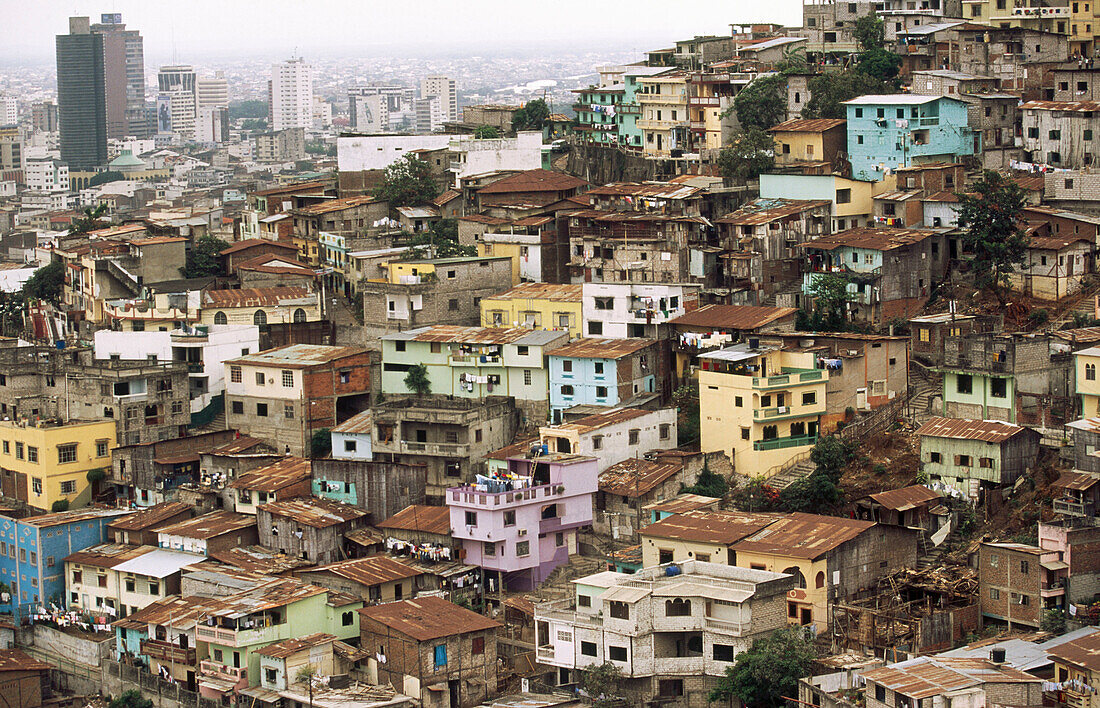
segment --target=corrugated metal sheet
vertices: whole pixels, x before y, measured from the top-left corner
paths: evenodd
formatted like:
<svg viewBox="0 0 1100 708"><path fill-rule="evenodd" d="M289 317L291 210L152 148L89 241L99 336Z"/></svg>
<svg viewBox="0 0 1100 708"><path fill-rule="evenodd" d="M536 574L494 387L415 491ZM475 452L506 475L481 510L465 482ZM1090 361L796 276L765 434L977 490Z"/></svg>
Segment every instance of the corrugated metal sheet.
<svg viewBox="0 0 1100 708"><path fill-rule="evenodd" d="M792 119L774 126L768 132L809 132L816 133L823 132L830 129L845 125L846 120L842 119Z"/></svg>
<svg viewBox="0 0 1100 708"><path fill-rule="evenodd" d="M599 489L604 492L626 497L637 497L647 493L684 469L681 463L651 461L643 458L629 458L607 468L599 476Z"/></svg>
<svg viewBox="0 0 1100 708"><path fill-rule="evenodd" d="M158 529L158 533L196 539L209 539L230 532L243 529L256 524L255 517L228 511L220 510Z"/></svg>
<svg viewBox="0 0 1100 708"><path fill-rule="evenodd" d="M618 182L596 187L586 193L590 196L619 196L642 197L665 199L685 199L700 195L706 191L702 188L673 183L661 182Z"/></svg>
<svg viewBox="0 0 1100 708"><path fill-rule="evenodd" d="M287 457L273 464L258 468L242 475L230 483L230 487L236 489L246 489L251 491L271 493L310 478L311 474L311 460L295 457Z"/></svg>
<svg viewBox="0 0 1100 708"><path fill-rule="evenodd" d="M378 524L378 528L417 531L435 535L446 536L450 534L450 516L448 507L444 506L410 505Z"/></svg>
<svg viewBox="0 0 1100 708"><path fill-rule="evenodd" d="M1071 101L1067 102L1051 101L1029 101L1020 106L1020 110L1041 110L1075 112L1093 112L1100 111L1100 102L1092 101Z"/></svg>
<svg viewBox="0 0 1100 708"><path fill-rule="evenodd" d="M956 439L980 440L995 443L1001 443L1026 429L1023 427L999 421L987 421L933 417L918 429L917 434L921 436L941 437Z"/></svg>
<svg viewBox="0 0 1100 708"><path fill-rule="evenodd" d="M588 338L582 338L553 350L549 355L557 357L616 359L632 354L652 346L656 343L655 340L642 338L610 339ZM656 368L656 361L650 365Z"/></svg>
<svg viewBox="0 0 1100 708"><path fill-rule="evenodd" d="M731 511L706 511L696 510L672 516L644 527L639 533L643 536L728 545L735 543L767 527L781 518L780 514L758 512L754 513Z"/></svg>
<svg viewBox="0 0 1100 708"><path fill-rule="evenodd" d="M786 317L793 317L797 312L797 308L781 307L751 306L709 304L671 320L669 324L711 328L726 328L738 330L751 330L759 328Z"/></svg>
<svg viewBox="0 0 1100 708"><path fill-rule="evenodd" d="M833 549L857 537L875 526L873 522L800 513L793 513L783 517L761 530L735 544L735 550L744 550L786 557L816 559Z"/></svg>
<svg viewBox="0 0 1100 708"><path fill-rule="evenodd" d="M278 501L262 505L258 508L275 516L291 518L300 523L315 528L326 528L364 517L366 513L355 507L332 500L316 498L297 498L284 501Z"/></svg>
<svg viewBox="0 0 1100 708"><path fill-rule="evenodd" d="M827 200L802 200L771 198L761 198L739 209L716 220L715 223L746 226L751 225L760 225L787 218L810 210L830 206L831 202Z"/></svg>
<svg viewBox="0 0 1100 708"><path fill-rule="evenodd" d="M483 298L483 302L490 302L498 300L532 300L539 299L560 302L571 302L580 303L582 299L582 284L523 283L502 293L488 297Z"/></svg>
<svg viewBox="0 0 1100 708"><path fill-rule="evenodd" d="M941 494L922 485L911 486L870 495L871 499L886 508L899 511L904 511L941 498Z"/></svg>
<svg viewBox="0 0 1100 708"><path fill-rule="evenodd" d="M363 618L370 619L419 641L426 641L441 637L500 628L501 623L437 597L426 597L390 603L362 609L360 613Z"/></svg>
<svg viewBox="0 0 1100 708"><path fill-rule="evenodd" d="M799 245L807 249L830 250L841 247L859 248L884 251L916 244L937 233L936 231L926 230L887 228L861 227L822 237Z"/></svg>

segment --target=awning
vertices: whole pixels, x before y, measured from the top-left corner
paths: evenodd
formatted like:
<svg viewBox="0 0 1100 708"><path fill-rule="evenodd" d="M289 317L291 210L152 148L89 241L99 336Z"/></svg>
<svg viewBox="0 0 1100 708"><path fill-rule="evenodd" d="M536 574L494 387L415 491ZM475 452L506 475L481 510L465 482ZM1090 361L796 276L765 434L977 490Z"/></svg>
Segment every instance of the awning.
<svg viewBox="0 0 1100 708"><path fill-rule="evenodd" d="M272 704L277 704L281 703L282 696L277 692L266 689L256 686L250 686L239 690L238 693L248 696L262 702Z"/></svg>
<svg viewBox="0 0 1100 708"><path fill-rule="evenodd" d="M1060 570L1069 568L1068 564L1063 561L1053 560L1055 561L1044 561L1039 564L1043 567L1048 570Z"/></svg>
<svg viewBox="0 0 1100 708"><path fill-rule="evenodd" d="M227 680L219 679L207 676L200 676L198 679L198 684L203 687L209 688L222 693L232 692L237 684Z"/></svg>

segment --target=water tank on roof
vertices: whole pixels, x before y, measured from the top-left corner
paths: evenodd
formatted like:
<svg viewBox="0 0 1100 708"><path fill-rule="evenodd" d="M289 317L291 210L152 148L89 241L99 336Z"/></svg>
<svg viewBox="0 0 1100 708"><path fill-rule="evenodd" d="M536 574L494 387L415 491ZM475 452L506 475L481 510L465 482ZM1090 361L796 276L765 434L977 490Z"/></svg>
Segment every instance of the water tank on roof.
<svg viewBox="0 0 1100 708"><path fill-rule="evenodd" d="M673 577L678 575L682 572L679 566L675 565L670 565L666 567L666 577Z"/></svg>

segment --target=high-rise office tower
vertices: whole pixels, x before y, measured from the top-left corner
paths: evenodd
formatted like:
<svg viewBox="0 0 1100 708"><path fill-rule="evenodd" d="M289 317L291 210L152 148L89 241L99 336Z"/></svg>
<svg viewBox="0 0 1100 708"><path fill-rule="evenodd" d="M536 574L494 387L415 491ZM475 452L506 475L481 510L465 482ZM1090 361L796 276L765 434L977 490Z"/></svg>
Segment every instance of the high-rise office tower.
<svg viewBox="0 0 1100 708"><path fill-rule="evenodd" d="M14 125L18 124L18 101L15 96L5 95L0 97L0 125Z"/></svg>
<svg viewBox="0 0 1100 708"><path fill-rule="evenodd" d="M217 71L214 77L201 77L196 79L196 109L201 112L205 108L229 108L229 95L228 82L223 72Z"/></svg>
<svg viewBox="0 0 1100 708"><path fill-rule="evenodd" d="M271 128L275 131L298 127L309 129L312 125L314 104L313 93L312 67L304 62L301 57L273 65L270 89Z"/></svg>
<svg viewBox="0 0 1100 708"><path fill-rule="evenodd" d="M158 73L157 133L174 133L185 139L194 138L197 115L196 104L196 73L191 65L173 65L161 67Z"/></svg>
<svg viewBox="0 0 1100 708"><path fill-rule="evenodd" d="M441 128L444 121L444 113L440 97L436 96L417 99L413 102L415 116L415 128L417 133L429 133L434 132Z"/></svg>
<svg viewBox="0 0 1100 708"><path fill-rule="evenodd" d="M32 129L36 132L56 132L58 129L58 118L57 105L49 100L32 104Z"/></svg>
<svg viewBox="0 0 1100 708"><path fill-rule="evenodd" d="M104 66L108 139L122 139L126 137L147 138L148 125L145 119L145 73L142 35L136 30L127 30L120 13L101 14L101 22L91 25L91 32L103 36Z"/></svg>
<svg viewBox="0 0 1100 708"><path fill-rule="evenodd" d="M444 121L457 121L459 117L458 112L456 81L445 76L428 76L421 79L421 98L439 97Z"/></svg>
<svg viewBox="0 0 1100 708"><path fill-rule="evenodd" d="M107 126L104 65L103 34L91 33L89 17L70 17L69 22L69 34L56 36L57 88L61 159L73 170L88 170L107 163Z"/></svg>

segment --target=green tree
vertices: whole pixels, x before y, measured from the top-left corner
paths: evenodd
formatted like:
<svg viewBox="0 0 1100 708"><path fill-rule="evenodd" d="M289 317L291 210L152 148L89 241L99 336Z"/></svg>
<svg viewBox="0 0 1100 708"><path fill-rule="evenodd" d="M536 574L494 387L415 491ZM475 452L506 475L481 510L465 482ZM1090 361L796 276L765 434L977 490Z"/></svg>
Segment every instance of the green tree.
<svg viewBox="0 0 1100 708"><path fill-rule="evenodd" d="M809 68L809 63L804 46L789 46L783 49L783 56L776 66L777 70L783 75L805 71Z"/></svg>
<svg viewBox="0 0 1100 708"><path fill-rule="evenodd" d="M476 128L473 135L475 139L496 139L501 137L499 131L496 126L487 125L481 125Z"/></svg>
<svg viewBox="0 0 1100 708"><path fill-rule="evenodd" d="M882 48L875 48L860 54L857 64L857 71L884 82L896 79L901 66L901 58L898 54Z"/></svg>
<svg viewBox="0 0 1100 708"><path fill-rule="evenodd" d="M783 120L787 111L786 78L778 73L759 76L753 80L735 96L732 108L744 130L756 128L762 131L769 129Z"/></svg>
<svg viewBox="0 0 1100 708"><path fill-rule="evenodd" d="M125 180L125 176L122 172L109 170L97 174L90 179L87 184L88 188L115 181Z"/></svg>
<svg viewBox="0 0 1100 708"><path fill-rule="evenodd" d="M763 476L756 476L751 478L746 482L739 485L734 491L732 497L734 506L738 509L755 512L774 511L779 508L779 492L774 488L768 485Z"/></svg>
<svg viewBox="0 0 1100 708"><path fill-rule="evenodd" d="M779 630L755 640L750 649L737 655L734 666L727 668L725 675L720 678L709 696L709 701L728 701L736 698L751 708L782 708L785 704L784 697L797 696L797 681L810 674L811 664L815 657L812 640L798 626Z"/></svg>
<svg viewBox="0 0 1100 708"><path fill-rule="evenodd" d="M412 154L408 154L385 168L380 184L376 187L373 193L375 197L388 202L391 209L403 206L414 206L428 203L439 194L439 188L432 174L430 165Z"/></svg>
<svg viewBox="0 0 1100 708"><path fill-rule="evenodd" d="M404 384L408 390L418 396L427 395L431 393L431 383L426 366L423 364L415 364L410 367L404 380Z"/></svg>
<svg viewBox="0 0 1100 708"><path fill-rule="evenodd" d="M551 115L550 107L544 99L539 98L529 101L514 112L512 122L512 130L517 132L522 131L528 131L541 130Z"/></svg>
<svg viewBox="0 0 1100 708"><path fill-rule="evenodd" d="M200 237L196 240L187 255L186 263L183 272L185 278L196 278L217 275L221 273L222 267L219 253L229 247L229 243L208 234Z"/></svg>
<svg viewBox="0 0 1100 708"><path fill-rule="evenodd" d="M21 292L24 299L34 299L46 301L56 306L60 303L64 282L64 267L61 261L53 261L48 265L38 268L24 284Z"/></svg>
<svg viewBox="0 0 1100 708"><path fill-rule="evenodd" d="M131 689L123 693L109 703L109 708L153 708L153 703L150 699L144 698L139 690Z"/></svg>
<svg viewBox="0 0 1100 708"><path fill-rule="evenodd" d="M295 677L296 682L306 685L308 694L309 708L313 708L314 704L314 680L318 673L317 669L311 664L306 664L297 671Z"/></svg>
<svg viewBox="0 0 1100 708"><path fill-rule="evenodd" d="M865 73L847 71L843 72L831 72L812 77L807 81L810 97L801 113L801 118L812 119L830 118L835 119L846 119L846 108L843 103L859 96L871 94L889 94L896 93L896 88Z"/></svg>
<svg viewBox="0 0 1100 708"><path fill-rule="evenodd" d="M861 48L864 52L883 48L885 44L885 22L871 9L868 14L857 19L853 32Z"/></svg>
<svg viewBox="0 0 1100 708"><path fill-rule="evenodd" d="M813 310L803 328L812 331L843 331L847 326L846 312L848 303L851 299L851 294L848 290L849 279L843 275L831 273L816 274L811 284L810 293Z"/></svg>
<svg viewBox="0 0 1100 708"><path fill-rule="evenodd" d="M415 233L408 240L408 249L404 257L420 259L435 258L469 257L477 255L477 248L472 245L463 245L459 243L457 232L457 219L442 219L432 224L429 230Z"/></svg>
<svg viewBox="0 0 1100 708"><path fill-rule="evenodd" d="M786 512L798 512L822 514L832 510L839 502L841 497L839 485L828 475L818 469L807 476L794 481L779 493L779 508Z"/></svg>
<svg viewBox="0 0 1100 708"><path fill-rule="evenodd" d="M93 207L84 208L83 216L72 221L69 230L69 235L80 235L106 226L104 216L107 210L107 206L104 202Z"/></svg>
<svg viewBox="0 0 1100 708"><path fill-rule="evenodd" d="M754 179L774 166L775 143L771 135L758 128L749 128L733 135L729 145L721 150L716 163L722 176L726 179L738 179L745 180Z"/></svg>
<svg viewBox="0 0 1100 708"><path fill-rule="evenodd" d="M682 492L689 493L718 498L724 498L729 490L729 485L726 479L710 470L708 466L705 463L694 485L683 487Z"/></svg>
<svg viewBox="0 0 1100 708"><path fill-rule="evenodd" d="M1043 611L1040 620L1040 630L1055 635L1060 635L1065 633L1066 629L1066 615L1063 610L1054 608Z"/></svg>
<svg viewBox="0 0 1100 708"><path fill-rule="evenodd" d="M839 437L830 435L820 438L811 451L810 458L815 465L817 469L832 475L838 480L843 471L856 458L856 451L851 443Z"/></svg>
<svg viewBox="0 0 1100 708"><path fill-rule="evenodd" d="M268 126L267 120L263 118L252 118L248 119L241 120L241 129L247 131L262 131L267 130Z"/></svg>
<svg viewBox="0 0 1100 708"><path fill-rule="evenodd" d="M241 118L266 118L268 111L268 105L266 101L262 100L246 100L242 101L231 101L228 108L228 118L232 121Z"/></svg>
<svg viewBox="0 0 1100 708"><path fill-rule="evenodd" d="M597 708L610 708L621 700L616 694L617 685L622 675L620 669L606 660L603 664L590 666L582 671L579 683L581 688L589 697Z"/></svg>
<svg viewBox="0 0 1100 708"><path fill-rule="evenodd" d="M328 428L322 428L313 431L310 441L310 454L313 459L327 457L331 451L331 430Z"/></svg>
<svg viewBox="0 0 1100 708"><path fill-rule="evenodd" d="M1025 198L1024 190L1012 180L998 173L986 170L965 192L957 194L958 228L962 230L963 251L970 253L967 259L976 286L993 290L1002 307L1005 302L1004 288L1008 285L1009 275L1015 271L1015 266L1023 263L1029 241L1021 227Z"/></svg>

